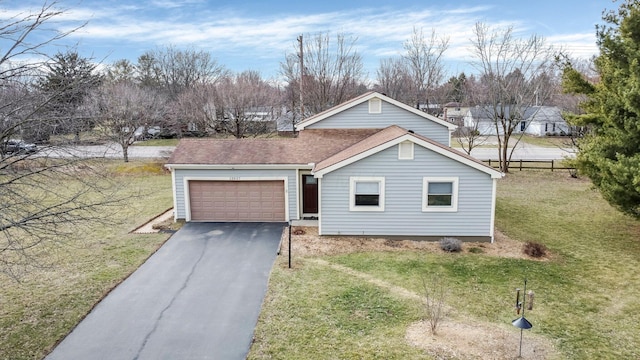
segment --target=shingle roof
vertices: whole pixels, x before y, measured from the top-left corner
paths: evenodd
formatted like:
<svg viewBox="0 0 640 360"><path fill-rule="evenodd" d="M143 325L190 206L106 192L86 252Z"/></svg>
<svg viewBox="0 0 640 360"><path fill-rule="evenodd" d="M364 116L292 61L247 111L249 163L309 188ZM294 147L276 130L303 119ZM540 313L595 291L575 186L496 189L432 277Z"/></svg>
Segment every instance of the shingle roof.
<svg viewBox="0 0 640 360"><path fill-rule="evenodd" d="M167 162L170 164L234 165L265 164L306 164L318 162L381 130L379 129L321 129L301 131L297 138L272 138L216 139L182 139Z"/></svg>
<svg viewBox="0 0 640 360"><path fill-rule="evenodd" d="M408 134L407 130L395 125L388 127L337 153L323 160L316 164L314 171L318 171L353 157L399 137Z"/></svg>
<svg viewBox="0 0 640 360"><path fill-rule="evenodd" d="M440 149L446 153L463 158L476 164L493 171L494 169L485 164L481 161L465 153L447 146L428 138L405 129L396 125L392 125L339 152L317 163L313 171L320 171L373 149L377 147L406 135L415 139L420 140Z"/></svg>

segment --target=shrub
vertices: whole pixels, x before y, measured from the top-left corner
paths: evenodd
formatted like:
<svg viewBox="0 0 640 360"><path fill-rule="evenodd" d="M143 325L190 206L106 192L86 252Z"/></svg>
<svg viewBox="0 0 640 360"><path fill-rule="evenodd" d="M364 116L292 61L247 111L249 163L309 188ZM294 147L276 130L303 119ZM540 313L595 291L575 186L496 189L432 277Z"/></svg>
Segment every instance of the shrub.
<svg viewBox="0 0 640 360"><path fill-rule="evenodd" d="M425 315L430 327L432 334L436 335L437 328L446 316L445 304L449 291L444 279L438 274L432 274L428 280L424 275L422 279L423 283L423 291L424 296L423 300Z"/></svg>
<svg viewBox="0 0 640 360"><path fill-rule="evenodd" d="M523 246L523 253L524 253L529 256L536 258L544 257L547 253L547 249L545 245L535 242L526 242Z"/></svg>
<svg viewBox="0 0 640 360"><path fill-rule="evenodd" d="M460 252L462 249L462 242L458 239L456 238L446 237L441 239L439 243L442 250L449 252Z"/></svg>

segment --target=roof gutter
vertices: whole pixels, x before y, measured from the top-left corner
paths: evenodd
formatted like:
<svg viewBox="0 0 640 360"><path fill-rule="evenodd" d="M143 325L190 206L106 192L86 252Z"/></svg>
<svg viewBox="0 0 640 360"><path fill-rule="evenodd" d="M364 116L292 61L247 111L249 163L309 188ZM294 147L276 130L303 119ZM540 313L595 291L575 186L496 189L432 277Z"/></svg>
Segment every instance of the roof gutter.
<svg viewBox="0 0 640 360"><path fill-rule="evenodd" d="M266 169L292 170L301 169L309 170L313 168L313 164L164 164L165 167L170 170L184 170L188 169L205 170L220 170L247 169L251 170Z"/></svg>

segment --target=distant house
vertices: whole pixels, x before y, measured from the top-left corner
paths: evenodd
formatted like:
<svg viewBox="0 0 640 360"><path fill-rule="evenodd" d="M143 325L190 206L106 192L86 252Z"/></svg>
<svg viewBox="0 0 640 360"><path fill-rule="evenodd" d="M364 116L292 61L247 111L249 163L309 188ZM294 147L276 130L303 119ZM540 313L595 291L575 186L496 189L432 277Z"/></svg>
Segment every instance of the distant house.
<svg viewBox="0 0 640 360"><path fill-rule="evenodd" d="M450 147L451 135L455 125L375 92L369 92L304 120L295 125L298 136L294 138L206 139L182 139L166 165L172 171L174 202L174 218L189 221L281 222L309 218L318 220L319 235L397 236L439 239L447 235L465 240L493 241L496 197L496 182L503 174L468 155Z"/></svg>
<svg viewBox="0 0 640 360"><path fill-rule="evenodd" d="M524 115L517 117L519 118L517 126L513 133L523 133L535 136L563 136L571 134L571 129L562 116L562 112L558 107L550 106L531 106L526 109ZM497 135L497 131L493 120L490 116L492 109L488 107L481 107L477 106L469 109L464 116L463 120L464 126L468 128L477 129L480 135ZM511 109L507 106L504 110L508 113Z"/></svg>
<svg viewBox="0 0 640 360"><path fill-rule="evenodd" d="M443 113L442 115L445 120L459 127L464 126L464 118L468 111L469 111L469 107L463 106L458 102L450 102L443 105Z"/></svg>

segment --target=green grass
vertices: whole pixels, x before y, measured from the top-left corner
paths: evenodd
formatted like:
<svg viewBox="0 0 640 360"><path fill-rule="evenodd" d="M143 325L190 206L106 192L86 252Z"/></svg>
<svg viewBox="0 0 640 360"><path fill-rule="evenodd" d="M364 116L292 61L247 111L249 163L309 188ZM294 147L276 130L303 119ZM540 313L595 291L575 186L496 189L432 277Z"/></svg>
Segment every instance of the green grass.
<svg viewBox="0 0 640 360"><path fill-rule="evenodd" d="M514 287L522 287L523 278L529 279L528 288L536 292L535 309L526 315L534 325L532 332L553 342L564 359L640 359L640 326L636 320L640 312L640 283L637 274L640 263L640 223L617 212L604 202L587 180L570 178L566 172L525 171L513 173L499 182L495 225L513 240L541 242L554 254L550 262L493 257L482 253L442 254L417 251L360 253L321 257L326 261L348 267L416 293L420 293L422 277L437 273L451 290L447 303L453 310L450 317L507 325L513 318ZM128 231L171 206L170 175L161 175L158 164L140 161L124 165L114 160L108 166L129 193L145 195L134 199L119 212L115 227L94 226L76 239L69 239L61 246L51 247L44 260L55 266L33 270L19 282L0 277L0 359L40 359L83 318L97 301L135 269L166 240L167 235L132 235ZM408 345L405 335L408 326L424 317L419 302L307 258L294 258L294 269L287 269L285 257L276 259L249 359L430 359L424 351Z"/></svg>
<svg viewBox="0 0 640 360"><path fill-rule="evenodd" d="M524 135L520 141L525 143L542 147L549 147L554 148L559 147L564 148L573 146L570 137L540 137L528 135Z"/></svg>
<svg viewBox="0 0 640 360"><path fill-rule="evenodd" d="M640 223L619 213L606 204L585 179L572 179L565 173L527 171L514 173L499 182L496 221L496 227L515 240L541 242L554 254L550 261L540 261L494 257L482 254L436 254L418 251L357 253L322 258L332 263L340 264L417 293L421 292L421 280L425 275L437 273L451 291L447 304L453 309L450 317L507 325L514 319L514 288L522 287L524 278L528 278L528 288L536 293L535 308L526 316L534 325L532 332L552 341L564 359L640 359L640 326L636 318L640 313L640 282L636 273L640 265ZM302 359L304 354L320 352L323 358L367 358L374 353L385 353L381 358L429 359L425 353L407 347L404 335L407 326L421 317L414 301L397 299L385 289L376 289L327 267L321 267L308 260L298 259L293 270L283 269L283 258L280 265L274 268L267 297L256 332L256 339L250 358ZM335 310L336 296L340 297L340 309L348 308L353 315L361 305L370 308L375 303L383 319L374 318L372 327L354 320L347 311L321 312L328 307ZM362 341L354 344L352 333L362 333ZM364 288L369 288L363 296L353 295ZM321 347L321 343L331 343L331 348ZM357 347L359 356L349 350ZM339 328L352 331L335 333ZM387 311L391 308L403 311Z"/></svg>
<svg viewBox="0 0 640 360"><path fill-rule="evenodd" d="M271 273L271 286L255 336L257 340L248 359L268 358L273 359L374 359L403 359L420 356L420 352L405 343L395 340L404 336L406 325L418 319L420 315L417 305L404 299L395 297L384 290L363 282L338 271L329 269L324 266L310 262L299 263L296 270L286 269L286 264L281 257Z"/></svg>
<svg viewBox="0 0 640 360"><path fill-rule="evenodd" d="M128 232L171 206L172 198L170 187L171 179L170 175L157 175L153 172L143 171L118 171L121 162L113 161L108 164L118 175L116 179L122 184L122 191L131 195L131 200L114 215L113 226L96 225L80 229L77 238L62 239L60 244L47 247L47 254L40 254L42 262L51 266L30 271L17 282L5 277L0 277L1 290L0 295L0 359L40 359L79 322L105 294L133 271L169 237L165 234L133 235ZM128 164L129 169L139 167L147 169L149 165L143 162Z"/></svg>
<svg viewBox="0 0 640 360"><path fill-rule="evenodd" d="M176 146L178 143L180 139L174 138L172 139L152 139L141 141L136 142L133 146Z"/></svg>

